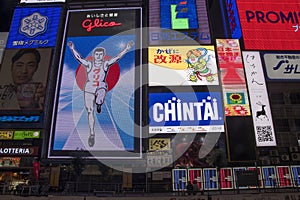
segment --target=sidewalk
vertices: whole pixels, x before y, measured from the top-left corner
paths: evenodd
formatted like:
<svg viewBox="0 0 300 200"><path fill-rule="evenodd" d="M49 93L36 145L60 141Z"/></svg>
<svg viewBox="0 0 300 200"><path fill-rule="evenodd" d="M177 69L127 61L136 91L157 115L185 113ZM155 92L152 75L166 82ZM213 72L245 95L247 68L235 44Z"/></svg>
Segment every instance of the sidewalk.
<svg viewBox="0 0 300 200"><path fill-rule="evenodd" d="M24 197L12 195L0 195L0 200L296 200L300 199L300 193L296 191L294 192L280 192L273 191L275 192L259 193L249 193L239 194L221 193L223 194L217 193L207 193L203 195L187 196L179 196L175 194L145 194L141 196L115 196L109 197L87 196L62 196L58 195L40 196L30 196Z"/></svg>

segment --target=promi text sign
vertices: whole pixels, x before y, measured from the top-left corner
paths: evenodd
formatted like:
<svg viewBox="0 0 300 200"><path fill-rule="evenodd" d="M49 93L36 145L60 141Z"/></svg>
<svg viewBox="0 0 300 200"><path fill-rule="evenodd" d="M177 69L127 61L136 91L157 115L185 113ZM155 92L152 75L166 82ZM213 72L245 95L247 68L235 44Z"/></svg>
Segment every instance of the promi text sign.
<svg viewBox="0 0 300 200"><path fill-rule="evenodd" d="M248 0L236 0L237 5L241 24L244 42L246 50L299 50L300 42L300 32L299 28L300 24L300 0L292 0L280 2L275 1L271 0L255 0L251 1L251 7Z"/></svg>

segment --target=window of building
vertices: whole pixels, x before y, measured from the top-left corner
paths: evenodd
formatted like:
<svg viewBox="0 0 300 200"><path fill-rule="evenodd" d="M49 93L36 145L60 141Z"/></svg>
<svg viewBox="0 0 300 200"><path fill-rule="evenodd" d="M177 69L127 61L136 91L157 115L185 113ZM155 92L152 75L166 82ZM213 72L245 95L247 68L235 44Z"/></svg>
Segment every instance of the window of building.
<svg viewBox="0 0 300 200"><path fill-rule="evenodd" d="M271 93L270 98L270 103L273 104L284 104L284 96L282 92L278 92L274 93Z"/></svg>
<svg viewBox="0 0 300 200"><path fill-rule="evenodd" d="M290 96L291 104L300 104L300 93L296 92L292 93L290 93Z"/></svg>
<svg viewBox="0 0 300 200"><path fill-rule="evenodd" d="M274 124L276 133L277 132L288 132L290 129L289 123L288 119L274 119Z"/></svg>

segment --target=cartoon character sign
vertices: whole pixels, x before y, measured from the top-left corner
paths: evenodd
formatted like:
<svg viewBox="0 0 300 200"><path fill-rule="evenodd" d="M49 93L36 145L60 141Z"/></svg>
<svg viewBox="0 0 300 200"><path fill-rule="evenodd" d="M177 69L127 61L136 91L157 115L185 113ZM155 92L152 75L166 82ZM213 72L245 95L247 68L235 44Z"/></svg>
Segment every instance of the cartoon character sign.
<svg viewBox="0 0 300 200"><path fill-rule="evenodd" d="M208 81L206 82L212 82L214 81L217 74L212 72L211 68L208 65L209 60L211 59L211 55L206 56L208 52L208 50L204 48L200 48L196 49L193 49L188 51L187 54L187 58L186 62L188 63L188 68L189 80L193 82L202 81L203 77L204 78Z"/></svg>

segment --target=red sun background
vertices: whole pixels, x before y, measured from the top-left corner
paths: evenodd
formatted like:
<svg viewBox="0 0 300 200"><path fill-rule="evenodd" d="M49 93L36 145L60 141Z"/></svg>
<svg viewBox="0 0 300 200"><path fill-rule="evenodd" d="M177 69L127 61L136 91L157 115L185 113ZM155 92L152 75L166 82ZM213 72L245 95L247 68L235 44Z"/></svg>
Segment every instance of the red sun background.
<svg viewBox="0 0 300 200"><path fill-rule="evenodd" d="M110 91L117 83L119 79L120 75L120 68L117 62L109 68L106 79L106 82L108 86L108 91ZM87 78L86 69L82 64L79 64L76 71L76 82L78 86L82 91L84 90L84 86ZM90 56L86 59L92 61L94 57ZM104 60L108 60L110 58L109 56L105 56Z"/></svg>

